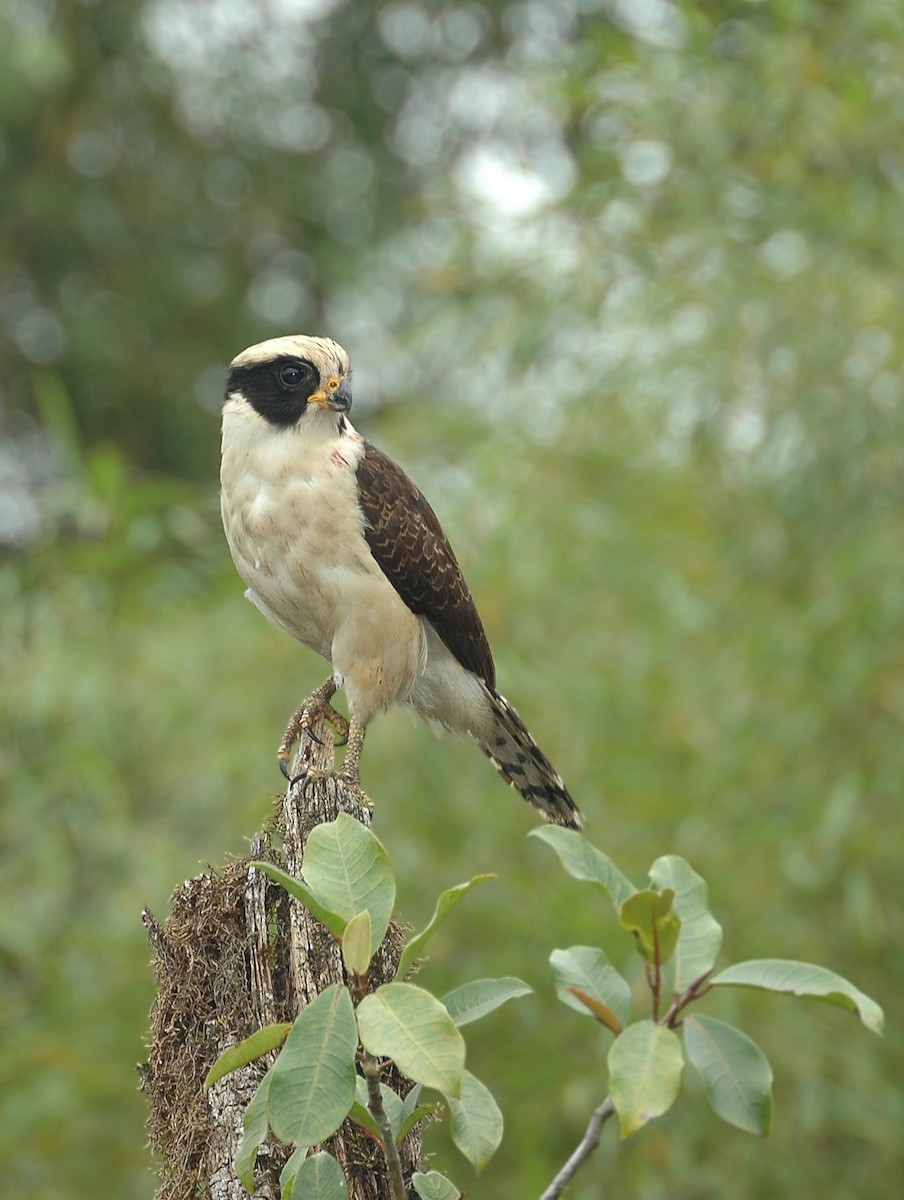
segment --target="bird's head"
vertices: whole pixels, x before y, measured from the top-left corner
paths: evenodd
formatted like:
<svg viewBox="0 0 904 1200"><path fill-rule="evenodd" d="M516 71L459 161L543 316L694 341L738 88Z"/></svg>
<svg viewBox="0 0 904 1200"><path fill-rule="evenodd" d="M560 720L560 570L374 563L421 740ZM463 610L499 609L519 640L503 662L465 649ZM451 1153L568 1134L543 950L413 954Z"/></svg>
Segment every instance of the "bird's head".
<svg viewBox="0 0 904 1200"><path fill-rule="evenodd" d="M352 402L350 382L351 374L348 356L343 348L331 339L299 335L270 339L244 350L231 362L226 388L226 400L239 397L271 425L286 428L293 426L311 412L343 414L350 410Z"/></svg>

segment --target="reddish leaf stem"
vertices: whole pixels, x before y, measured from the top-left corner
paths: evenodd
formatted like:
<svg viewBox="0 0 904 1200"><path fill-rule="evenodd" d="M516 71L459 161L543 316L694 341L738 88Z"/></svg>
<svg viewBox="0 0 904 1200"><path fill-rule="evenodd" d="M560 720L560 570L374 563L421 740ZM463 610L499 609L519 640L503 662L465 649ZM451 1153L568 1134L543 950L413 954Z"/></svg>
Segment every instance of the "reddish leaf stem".
<svg viewBox="0 0 904 1200"><path fill-rule="evenodd" d="M684 994L676 994L670 1007L660 1023L669 1028L673 1029L681 1022L677 1019L684 1008L707 993L712 986L706 982L712 972L712 968L691 983Z"/></svg>

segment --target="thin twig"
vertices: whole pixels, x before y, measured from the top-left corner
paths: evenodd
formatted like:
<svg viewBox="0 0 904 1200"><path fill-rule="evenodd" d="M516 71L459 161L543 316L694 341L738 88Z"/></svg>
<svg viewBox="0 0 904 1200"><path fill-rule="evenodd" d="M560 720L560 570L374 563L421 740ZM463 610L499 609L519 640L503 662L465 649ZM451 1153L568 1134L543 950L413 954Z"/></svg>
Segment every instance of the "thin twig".
<svg viewBox="0 0 904 1200"><path fill-rule="evenodd" d="M390 1121L383 1104L380 1086L381 1070L378 1060L369 1054L364 1053L362 1067L368 1090L368 1107L380 1130L384 1154L386 1160L390 1187L391 1200L407 1200L407 1196L400 1159L393 1134Z"/></svg>
<svg viewBox="0 0 904 1200"><path fill-rule="evenodd" d="M603 1127L606 1121L614 1114L615 1110L611 1097L607 1097L593 1113L585 1133L580 1143L539 1199L542 1200L553 1200L562 1195L578 1170L599 1144Z"/></svg>

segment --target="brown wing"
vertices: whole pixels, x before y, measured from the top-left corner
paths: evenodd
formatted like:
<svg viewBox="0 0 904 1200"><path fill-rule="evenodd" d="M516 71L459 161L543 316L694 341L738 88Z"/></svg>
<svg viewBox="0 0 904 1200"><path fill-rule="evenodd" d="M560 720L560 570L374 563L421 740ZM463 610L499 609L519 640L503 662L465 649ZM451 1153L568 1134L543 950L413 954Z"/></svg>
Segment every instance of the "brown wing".
<svg viewBox="0 0 904 1200"><path fill-rule="evenodd" d="M365 442L365 452L356 469L360 503L365 517L365 536L375 560L408 607L417 615L427 619L455 658L468 670L482 678L491 688L495 686L495 667L482 621L451 547L432 508L404 472L394 462L370 443Z"/></svg>

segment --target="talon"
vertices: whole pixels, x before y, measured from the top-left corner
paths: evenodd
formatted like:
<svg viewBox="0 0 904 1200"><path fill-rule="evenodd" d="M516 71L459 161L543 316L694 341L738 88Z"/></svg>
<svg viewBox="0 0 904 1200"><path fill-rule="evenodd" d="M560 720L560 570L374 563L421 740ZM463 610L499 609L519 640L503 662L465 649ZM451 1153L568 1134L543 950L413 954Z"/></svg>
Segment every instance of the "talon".
<svg viewBox="0 0 904 1200"><path fill-rule="evenodd" d="M278 762L279 767L282 774L287 781L290 788L306 778L310 772L303 770L299 773L295 775L291 775L289 770L288 761L280 755Z"/></svg>
<svg viewBox="0 0 904 1200"><path fill-rule="evenodd" d="M331 720L335 717L344 724L344 719L336 713L329 701L336 689L335 681L331 677L310 695L294 713L288 725L278 750L278 759L281 772L291 785L303 778L304 774L294 777L290 777L288 765L293 746L298 738L307 733L317 745L324 746L323 741L311 730L311 721L318 712L322 712L327 719Z"/></svg>

